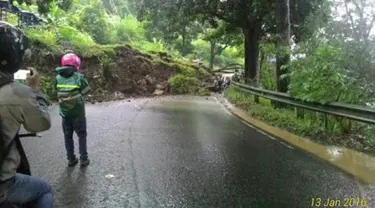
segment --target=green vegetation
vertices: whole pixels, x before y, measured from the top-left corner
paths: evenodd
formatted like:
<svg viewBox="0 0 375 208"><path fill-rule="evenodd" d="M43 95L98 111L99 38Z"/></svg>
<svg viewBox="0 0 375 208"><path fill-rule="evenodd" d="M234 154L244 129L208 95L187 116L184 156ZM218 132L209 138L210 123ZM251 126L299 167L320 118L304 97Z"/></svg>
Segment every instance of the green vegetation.
<svg viewBox="0 0 375 208"><path fill-rule="evenodd" d="M64 0L66 1L40 1L50 5L47 9L43 7L42 18L47 20L48 24L31 28L24 29L34 45L41 46L55 53L61 53L67 49L71 49L80 53L84 56L88 56L97 55L104 46L122 45L127 44L143 52L147 53L151 51L156 52L165 52L176 57L182 57L183 53L185 57L193 59L199 58L205 63L210 64L210 52L209 41L205 39L205 34L200 25L195 25L194 34L192 34L193 30L189 28L187 31L190 35L189 43L185 40L185 36L178 35L173 38L167 38L168 35L160 35L160 29L153 27L150 21L141 21L136 18L138 10L131 9L127 1L113 1L114 6L105 1L96 0L94 1L76 0L72 1ZM230 46L226 46L216 58L213 62L219 67L232 62L243 63L241 55L235 45ZM36 12L39 6L23 4L19 5L17 2L13 2L14 5L28 11ZM11 17L9 21L13 24L17 24L17 16L10 14Z"/></svg>
<svg viewBox="0 0 375 208"><path fill-rule="evenodd" d="M277 69L274 63L265 63L265 57L277 55L277 44L270 42L273 38L271 35L263 39L260 45L260 63L261 67L260 78L260 86L267 89L281 91L277 86L278 79L289 79L287 92L293 96L305 101L327 103L335 101L363 105L374 103L374 98L375 40L374 35L370 32L373 26L370 22L374 20L375 11L371 9L370 1L352 2L335 0L325 2L322 8L317 10L308 17L304 24L305 35L295 42L295 47L290 50L290 54L295 56L304 53L304 57L296 58L282 67L289 69L285 74L274 80ZM337 117L307 111L303 111L303 118L296 116L296 112L288 108L277 108L268 101L262 101L258 104L253 102L252 96L241 93L232 88L227 91L228 99L243 108L247 109L251 115L279 127L284 128L299 135L309 137L324 144L337 145L337 144L374 154L375 150L375 129L373 125L369 125ZM335 10L331 12L332 4L341 7L341 20ZM344 8L357 8L346 10Z"/></svg>
<svg viewBox="0 0 375 208"><path fill-rule="evenodd" d="M238 57L244 58L245 68L242 80L249 84L272 90L288 93L302 100L323 103L335 101L365 105L369 103L374 103L375 69L375 38L371 32L373 25L375 13L369 0L363 1L323 0L310 1L278 0L273 4L268 1L258 0L248 4L247 1L188 1L178 4L171 0L165 0L162 5L159 0L133 1L141 19L152 22L150 26L158 30L159 37L163 37L166 42L177 41L182 41L182 45L185 49L185 55L192 51L191 58L198 54L204 58L207 64L212 57L221 54L226 54L230 51ZM298 133L318 137L323 133L339 139L335 142L340 144L350 141L361 144L363 148L370 148L373 152L374 144L374 136L368 133L374 131L372 126L360 124L340 118L319 115L309 112L305 112L305 119L287 121L291 114L288 109L283 109L276 105L278 110L272 109L276 106L263 103L251 115L258 116L275 125L286 128ZM231 62L236 64L236 57L231 57ZM190 41L193 37L199 37L198 41ZM244 107L248 107L254 103L245 103ZM270 62L270 58L276 58L276 62ZM324 129L320 127L324 119ZM343 139L344 134L351 139ZM191 49L191 45L196 46L195 50ZM216 62L222 59L215 57ZM302 54L304 58L297 57ZM311 115L312 119L306 119ZM315 126L317 122L320 128Z"/></svg>
<svg viewBox="0 0 375 208"><path fill-rule="evenodd" d="M225 93L228 100L237 106L248 111L249 115L253 117L261 120L273 126L285 129L300 136L307 137L319 143L326 145L340 145L375 155L375 141L373 136L375 131L371 126L356 122L352 122L344 119L333 116L329 116L319 113L309 111L305 111L305 118L298 118L295 111L290 109L275 109L269 100L261 98L259 103L254 102L254 97L231 86ZM345 131L350 126L351 128L350 132Z"/></svg>
<svg viewBox="0 0 375 208"><path fill-rule="evenodd" d="M375 102L375 39L372 32L375 14L371 1L319 0L304 1L290 0L278 0L273 3L268 0L238 1L225 1L221 0L199 1L151 0L104 1L72 0L55 1L51 0L38 1L38 7L22 5L22 8L31 11L40 11L48 21L47 25L25 29L35 46L41 46L58 54L70 48L86 57L97 56L111 56L119 45L128 45L148 55L143 57L145 64L153 62L174 69L174 75L168 78L173 93L180 93L208 94L206 90L200 88L200 77L209 73L203 68L198 69L185 59L198 59L207 65L211 70L234 64L243 66L241 81L262 88L290 94L302 100L323 103L336 101L364 105ZM341 135L345 134L353 136L352 141L362 144L363 148L374 147L375 139L370 133L374 131L373 127L337 118L306 112L304 120L288 119L294 113L278 103L269 104L263 101L259 104L247 102L245 95L237 96L238 92L233 92L231 88L228 95L235 93L230 99L245 108L251 105L258 110L250 112L254 116L260 117L273 124L303 135L318 137L322 134ZM348 141L338 139L337 143ZM12 23L17 21L11 16ZM320 128L323 120L324 128Z"/></svg>
<svg viewBox="0 0 375 208"><path fill-rule="evenodd" d="M168 80L171 86L172 92L175 94L180 94L197 93L199 89L196 87L194 87L198 85L198 80L194 77L188 76L181 74L177 74L173 76Z"/></svg>
<svg viewBox="0 0 375 208"><path fill-rule="evenodd" d="M200 89L198 80L199 76L210 75L205 69L191 67L191 60L186 61L181 58L199 59L208 66L211 62L211 67L220 67L232 63L244 63L237 46L242 43L230 44L224 41L220 41L220 37L216 37L216 47L220 52L217 51L214 58L210 56L210 39L199 24L188 24L189 28L185 28L187 33L184 35L169 36L170 34L154 26L151 21L145 20L142 21L137 19L138 10L132 9L127 1L111 1L109 5L108 2L99 0L92 1L78 0L67 0L63 1L49 1L44 3L49 4L48 8L42 8L42 17L49 23L38 26L23 28L30 39L33 47L40 48L59 56L67 50L72 50L84 57L97 57L101 63L102 59L115 53L115 49L121 45L127 45L145 54L151 54L151 59L147 62L161 63L172 67L177 74L170 79L173 93L184 93L207 94L207 90ZM38 6L24 3L20 5L21 1L13 2L13 4L25 10L36 13L38 10ZM164 53L174 56L166 59L157 56L157 53ZM17 25L17 16L10 14L10 22ZM210 29L209 34L213 33L214 29ZM176 80L183 83L176 84ZM181 25L173 25L178 28Z"/></svg>
<svg viewBox="0 0 375 208"><path fill-rule="evenodd" d="M55 90L53 87L53 81L51 77L49 76L42 76L41 79L41 83L42 87L41 88L43 93L51 100L55 100L57 99L56 95Z"/></svg>

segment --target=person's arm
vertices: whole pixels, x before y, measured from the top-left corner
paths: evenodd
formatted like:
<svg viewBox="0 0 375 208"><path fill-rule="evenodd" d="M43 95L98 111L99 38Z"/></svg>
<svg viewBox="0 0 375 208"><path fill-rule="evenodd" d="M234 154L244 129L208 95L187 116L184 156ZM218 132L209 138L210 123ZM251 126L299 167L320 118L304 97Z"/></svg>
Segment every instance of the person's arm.
<svg viewBox="0 0 375 208"><path fill-rule="evenodd" d="M83 95L87 95L90 91L91 89L86 78L85 79L84 75L80 74L80 93Z"/></svg>
<svg viewBox="0 0 375 208"><path fill-rule="evenodd" d="M51 123L50 116L48 110L48 103L44 96L40 91L32 90L31 88L17 84L13 84L13 90L14 94L18 97L16 102L18 107L12 112L13 116L17 117L17 120L22 123L25 129L30 132L39 132L47 130L51 127Z"/></svg>
<svg viewBox="0 0 375 208"><path fill-rule="evenodd" d="M51 127L51 123L50 116L48 110L48 102L44 95L40 91L41 86L40 81L40 76L38 72L33 68L28 68L32 71L32 75L28 73L27 77L26 82L29 87L24 86L20 85L14 85L14 92L19 98L19 104L21 108L21 122L26 130L30 132L39 132L47 130Z"/></svg>

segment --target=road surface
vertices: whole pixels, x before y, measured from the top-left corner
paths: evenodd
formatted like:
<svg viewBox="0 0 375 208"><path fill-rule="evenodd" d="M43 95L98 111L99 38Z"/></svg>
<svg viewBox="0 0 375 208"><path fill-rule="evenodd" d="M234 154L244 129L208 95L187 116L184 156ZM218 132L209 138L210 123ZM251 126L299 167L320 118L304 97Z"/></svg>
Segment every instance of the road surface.
<svg viewBox="0 0 375 208"><path fill-rule="evenodd" d="M338 200L344 205L346 198L366 198L368 207L375 207L374 199L375 189L368 185L361 184L350 176L323 161L296 148L289 147L249 127L227 111L214 98L176 97L111 102L93 105L87 104L88 132L88 149L92 163L85 170L77 167L67 169L61 125L56 106L51 108L53 125L49 131L41 133L42 138L28 138L22 139L32 167L32 173L48 180L55 190L56 200L56 207L69 208L95 208L152 207L311 207L312 198L321 198L321 208L328 198Z"/></svg>

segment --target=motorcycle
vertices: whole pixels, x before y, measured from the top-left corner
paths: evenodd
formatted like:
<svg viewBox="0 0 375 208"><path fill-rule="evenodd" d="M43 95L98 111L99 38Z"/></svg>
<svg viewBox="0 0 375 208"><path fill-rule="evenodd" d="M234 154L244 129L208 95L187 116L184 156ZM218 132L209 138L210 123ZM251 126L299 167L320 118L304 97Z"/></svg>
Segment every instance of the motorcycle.
<svg viewBox="0 0 375 208"><path fill-rule="evenodd" d="M221 79L221 84L219 86L219 90L220 88L219 92L221 93L229 87L230 83L230 78L227 77L225 78L222 80Z"/></svg>

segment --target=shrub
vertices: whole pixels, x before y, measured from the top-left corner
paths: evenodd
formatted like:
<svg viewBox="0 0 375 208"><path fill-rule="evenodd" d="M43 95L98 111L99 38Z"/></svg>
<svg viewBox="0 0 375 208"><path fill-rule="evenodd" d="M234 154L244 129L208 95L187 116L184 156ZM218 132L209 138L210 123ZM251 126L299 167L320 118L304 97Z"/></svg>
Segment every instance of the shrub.
<svg viewBox="0 0 375 208"><path fill-rule="evenodd" d="M134 46L142 51L147 52L151 51L158 52L165 52L165 50L164 45L162 40L156 40L154 37L153 42L145 41L138 41L134 43Z"/></svg>
<svg viewBox="0 0 375 208"><path fill-rule="evenodd" d="M168 82L170 83L172 92L174 94L188 94L192 93L193 94L197 93L199 82L196 77L189 77L182 74L177 74L169 78Z"/></svg>
<svg viewBox="0 0 375 208"><path fill-rule="evenodd" d="M61 50L61 48L57 41L56 34L50 30L44 29L40 27L41 28L28 28L24 30L25 34L27 35L30 40L32 44L39 45L41 45L45 47L53 52L56 52Z"/></svg>
<svg viewBox="0 0 375 208"><path fill-rule="evenodd" d="M57 100L57 96L55 90L53 86L53 81L51 77L49 76L41 76L41 90L49 99L50 100Z"/></svg>
<svg viewBox="0 0 375 208"><path fill-rule="evenodd" d="M184 75L184 76L191 77L196 77L197 75L197 74L196 70L190 67L180 64L178 64L177 69L178 69L178 73L180 73Z"/></svg>
<svg viewBox="0 0 375 208"><path fill-rule="evenodd" d="M75 28L70 26L64 25L65 26L61 26L56 30L58 30L59 38L62 40L69 41L75 44L86 46L88 47L91 46L95 45L95 41L93 40L89 34L82 32Z"/></svg>
<svg viewBox="0 0 375 208"><path fill-rule="evenodd" d="M361 102L358 99L359 89L353 84L355 80L347 76L346 70L339 65L340 61L340 50L329 45L322 45L311 55L304 59L298 61L291 64L291 78L290 91L292 95L303 100L324 103L335 101L352 102Z"/></svg>

